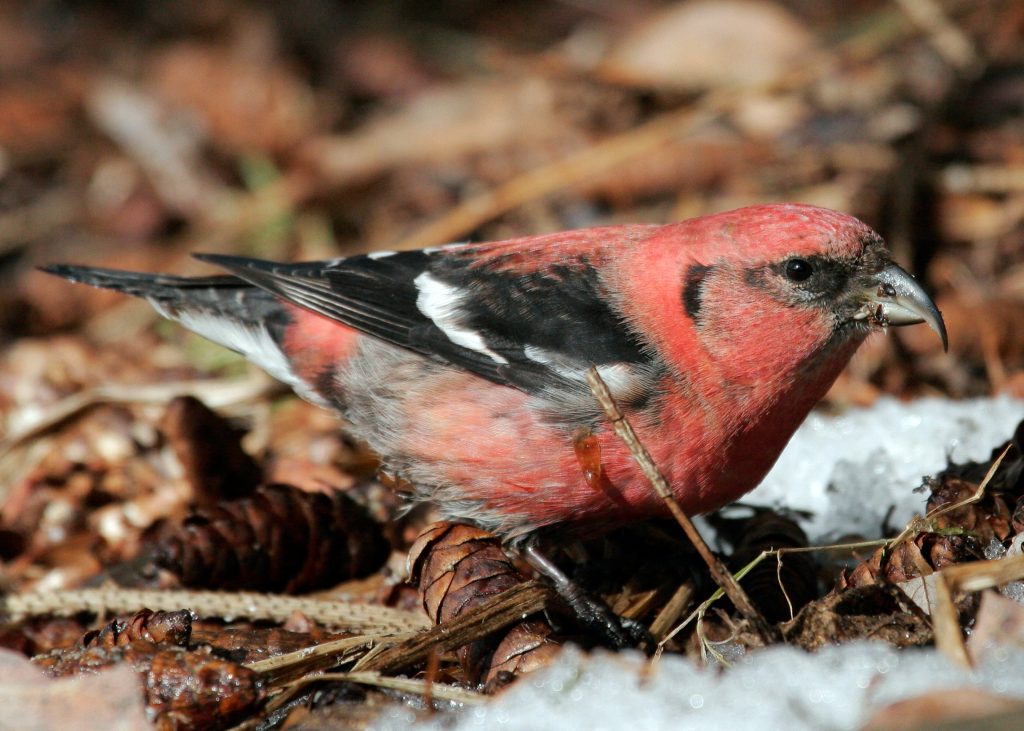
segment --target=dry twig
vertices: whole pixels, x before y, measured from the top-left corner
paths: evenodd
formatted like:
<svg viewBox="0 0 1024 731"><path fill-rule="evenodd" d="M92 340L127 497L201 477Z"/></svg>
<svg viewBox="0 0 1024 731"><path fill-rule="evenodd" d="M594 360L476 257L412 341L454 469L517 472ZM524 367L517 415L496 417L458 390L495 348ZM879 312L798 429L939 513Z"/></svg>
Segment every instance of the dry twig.
<svg viewBox="0 0 1024 731"><path fill-rule="evenodd" d="M639 440L629 422L616 404L610 391L595 367L591 367L586 375L587 382L614 430L627 446L634 459L709 568L713 578L731 600L736 608L751 624L766 643L770 644L777 638L777 634L760 613L723 563L715 556L674 497L668 483L658 469L649 453Z"/></svg>
<svg viewBox="0 0 1024 731"><path fill-rule="evenodd" d="M371 647L381 642L399 640L409 637L412 633L395 634L391 633L372 633L333 640L248 664L246 667L261 674L265 682L273 686L278 686L292 682L310 673L321 671L351 661Z"/></svg>
<svg viewBox="0 0 1024 731"><path fill-rule="evenodd" d="M462 687L419 678L403 678L389 677L374 671L325 673L296 681L295 686L300 687L323 681L339 681L356 683L381 688L389 689L411 694L415 694L439 700L468 704L478 704L487 701L487 696Z"/></svg>
<svg viewBox="0 0 1024 731"><path fill-rule="evenodd" d="M890 550L899 544L910 539L920 533L931 530L934 519L979 501L983 498L988 485L993 478L1004 459L1013 445L1009 444L992 464L973 495L959 502L945 506L926 515L922 518L916 518L909 523L902 532L888 543L887 549Z"/></svg>
<svg viewBox="0 0 1024 731"><path fill-rule="evenodd" d="M356 664L354 670L375 670L386 672L421 662L433 651L442 652L449 651L473 641L545 608L550 596L550 590L541 584L531 581L519 585L483 603L474 611L465 614L452 621L440 624L426 632L420 633L404 641L384 647L379 651L368 654Z"/></svg>

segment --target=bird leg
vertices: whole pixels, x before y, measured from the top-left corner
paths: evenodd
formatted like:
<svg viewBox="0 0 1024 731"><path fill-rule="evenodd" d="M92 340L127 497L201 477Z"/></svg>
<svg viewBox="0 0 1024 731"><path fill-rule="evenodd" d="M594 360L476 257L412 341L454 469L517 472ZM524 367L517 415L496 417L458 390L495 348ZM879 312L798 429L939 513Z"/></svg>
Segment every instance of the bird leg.
<svg viewBox="0 0 1024 731"><path fill-rule="evenodd" d="M574 616L582 626L604 639L605 643L615 649L640 648L650 652L654 646L653 637L641 623L615 614L604 601L590 594L568 576L537 547L536 543L532 542L522 549L522 555L533 569L548 579L554 589L572 611Z"/></svg>
<svg viewBox="0 0 1024 731"><path fill-rule="evenodd" d="M540 574L547 578L555 590L572 611L578 622L604 639L605 643L616 649L621 649L642 646L653 647L653 640L645 628L637 622L616 615L605 602L593 596L571 579L538 548L536 539L532 539L525 546L522 552L528 563ZM629 509L622 495L609 479L602 463L600 443L590 429L584 427L577 430L573 435L573 448L583 476L589 487L624 508Z"/></svg>

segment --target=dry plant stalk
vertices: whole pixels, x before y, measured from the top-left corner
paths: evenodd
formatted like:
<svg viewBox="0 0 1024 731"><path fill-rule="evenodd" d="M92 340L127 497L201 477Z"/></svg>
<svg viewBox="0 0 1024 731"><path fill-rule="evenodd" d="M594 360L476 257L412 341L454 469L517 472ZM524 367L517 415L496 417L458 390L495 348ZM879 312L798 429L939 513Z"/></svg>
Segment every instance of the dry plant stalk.
<svg viewBox="0 0 1024 731"><path fill-rule="evenodd" d="M945 506L921 518L916 518L909 523L902 532L890 541L887 546L887 550L891 550L899 544L922 532L931 530L931 523L934 519L979 501L984 497L987 488L1012 446L1012 442L1002 452L989 468L974 494L967 498L954 504Z"/></svg>
<svg viewBox="0 0 1024 731"><path fill-rule="evenodd" d="M172 611L187 607L200 617L228 617L283 622L297 612L318 623L349 631L376 633L396 633L422 631L431 625L422 614L388 607L339 601L246 592L123 589L105 588L14 594L0 597L0 616L12 621L43 615L70 616L84 611L101 615L131 613L144 606L154 610Z"/></svg>
<svg viewBox="0 0 1024 731"><path fill-rule="evenodd" d="M756 608L733 576L719 559L715 556L674 497L668 484L646 449L639 440L631 425L616 404L610 391L595 367L591 367L586 374L587 383L616 433L625 443L634 459L709 568L712 576L744 618L748 620L767 645L777 640L777 634Z"/></svg>
<svg viewBox="0 0 1024 731"><path fill-rule="evenodd" d="M332 640L284 654L245 664L248 669L259 674L262 680L271 687L288 684L310 673L322 671L352 661L358 657L364 656L367 649L381 642L404 640L410 637L415 633L404 633L399 635L389 634L368 634Z"/></svg>
<svg viewBox="0 0 1024 731"><path fill-rule="evenodd" d="M657 642L661 643L669 634L694 596L694 587L692 582L688 581L679 586L670 599L659 612L649 627L650 632Z"/></svg>
<svg viewBox="0 0 1024 731"><path fill-rule="evenodd" d="M374 670L386 672L414 665L425 660L430 652L447 652L483 637L546 608L551 594L550 589L535 581L529 581L514 587L490 599L477 607L475 611L466 613L449 622L439 624L428 631L369 654L357 663L353 670Z"/></svg>
<svg viewBox="0 0 1024 731"><path fill-rule="evenodd" d="M358 672L341 672L320 674L299 680L294 685L299 688L312 683L324 681L340 681L399 691L405 693L421 695L426 699L430 696L434 699L465 704L479 704L488 700L486 695L462 687L419 678L401 678L386 676L374 671L362 671Z"/></svg>

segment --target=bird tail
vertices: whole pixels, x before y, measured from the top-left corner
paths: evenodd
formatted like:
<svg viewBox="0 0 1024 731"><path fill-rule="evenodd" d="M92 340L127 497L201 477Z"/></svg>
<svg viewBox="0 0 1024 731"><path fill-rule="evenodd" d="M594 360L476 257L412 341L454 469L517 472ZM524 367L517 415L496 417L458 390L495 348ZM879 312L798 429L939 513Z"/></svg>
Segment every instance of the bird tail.
<svg viewBox="0 0 1024 731"><path fill-rule="evenodd" d="M200 277L186 277L63 264L55 264L41 267L42 271L78 283L121 292L138 297L172 306L176 304L209 305L223 304L240 290L252 289L250 285L231 275Z"/></svg>
<svg viewBox="0 0 1024 731"><path fill-rule="evenodd" d="M146 299L160 314L213 341L239 353L290 385L300 386L282 346L286 330L293 320L286 308L274 295L232 275L189 277L145 273L62 264L40 267L45 272L79 283L117 291Z"/></svg>

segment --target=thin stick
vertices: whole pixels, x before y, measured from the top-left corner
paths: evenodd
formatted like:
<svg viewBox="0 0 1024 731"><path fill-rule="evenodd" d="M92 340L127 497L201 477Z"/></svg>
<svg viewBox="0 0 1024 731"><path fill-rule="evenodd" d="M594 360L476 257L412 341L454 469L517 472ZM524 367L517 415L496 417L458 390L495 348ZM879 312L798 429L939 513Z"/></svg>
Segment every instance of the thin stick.
<svg viewBox="0 0 1024 731"><path fill-rule="evenodd" d="M473 610L453 620L437 625L428 631L419 633L404 641L377 649L361 659L352 670L357 671L370 670L387 672L414 665L426 659L432 651L443 652L454 649L541 610L547 606L551 590L544 586L532 581L520 584L488 600Z"/></svg>
<svg viewBox="0 0 1024 731"><path fill-rule="evenodd" d="M457 686L419 678L400 678L385 676L375 671L360 671L356 672L331 672L300 679L293 684L300 687L323 681L342 681L362 684L375 687L396 690L406 693L421 695L429 705L432 699L468 704L478 704L487 701L488 697L480 693Z"/></svg>
<svg viewBox="0 0 1024 731"><path fill-rule="evenodd" d="M650 454L639 440L631 425L616 404L610 391L595 367L591 367L586 374L587 383L619 438L623 440L634 459L709 568L712 577L730 599L743 617L748 620L767 645L778 639L778 634L758 611L745 592L725 566L712 552L695 527L676 500L666 480L655 464Z"/></svg>
<svg viewBox="0 0 1024 731"><path fill-rule="evenodd" d="M365 650L388 640L399 640L409 637L413 633L405 633L400 635L370 634L332 640L298 650L247 664L248 668L260 674L264 683L271 687L291 683L311 673L328 669L353 660L358 656L365 656Z"/></svg>
<svg viewBox="0 0 1024 731"><path fill-rule="evenodd" d="M793 620L795 616L793 605L782 579L782 554L780 553L776 555L777 562L776 571L776 577L779 588L785 599L789 610L790 620Z"/></svg>
<svg viewBox="0 0 1024 731"><path fill-rule="evenodd" d="M971 664L966 648L957 610L953 600L953 594L949 585L941 576L934 584L935 602L931 610L933 630L936 648L951 662L963 668L970 668Z"/></svg>
<svg viewBox="0 0 1024 731"><path fill-rule="evenodd" d="M998 458L993 462L974 494L954 504L945 506L930 513L921 518L912 519L903 531L889 542L888 546L890 550L904 541L921 532L930 530L931 523L934 519L981 500L984 496L988 485L995 475L1002 462L1012 446L1008 444Z"/></svg>
<svg viewBox="0 0 1024 731"><path fill-rule="evenodd" d="M386 676L374 671L359 671L357 672L335 672L315 673L289 681L283 684L280 692L273 696L263 709L263 719L268 718L313 684L325 681L339 681L363 684L379 688L396 690L404 693L421 695L428 708L432 706L434 699L447 701L473 706L487 701L488 697L480 693L461 687L414 678L399 678ZM258 718L249 720L231 728L230 731L249 731L263 727ZM280 679L270 678L272 685L281 685Z"/></svg>
<svg viewBox="0 0 1024 731"><path fill-rule="evenodd" d="M688 581L681 584L650 625L649 630L652 636L659 642L665 638L684 611L694 595L694 587L692 582Z"/></svg>

